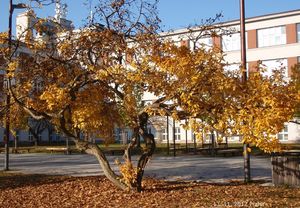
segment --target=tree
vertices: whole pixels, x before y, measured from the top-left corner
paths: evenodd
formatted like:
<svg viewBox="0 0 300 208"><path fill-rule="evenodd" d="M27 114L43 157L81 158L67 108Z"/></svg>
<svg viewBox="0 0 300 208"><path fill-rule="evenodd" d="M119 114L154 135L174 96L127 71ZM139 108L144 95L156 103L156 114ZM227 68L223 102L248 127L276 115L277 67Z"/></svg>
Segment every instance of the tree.
<svg viewBox="0 0 300 208"><path fill-rule="evenodd" d="M10 115L10 122L11 126L10 131L10 135L12 135L14 139L14 150L17 151L18 145L18 130L21 129L27 129L27 123L28 115L23 109L23 108L17 105L16 106L14 102L10 105L10 109L13 113L14 114ZM4 100L2 104L1 102L0 124L2 126L3 126L6 113L8 105L7 107L4 102Z"/></svg>
<svg viewBox="0 0 300 208"><path fill-rule="evenodd" d="M48 135L49 137L52 131L53 131L53 127L51 123L48 120L44 119L39 120L35 120L31 118L30 117L27 121L27 127L31 134L33 135L34 139L34 145L36 146L41 142L40 139L39 135L44 131L46 130L48 131ZM22 129L24 129L23 127ZM49 142L51 142L50 140Z"/></svg>
<svg viewBox="0 0 300 208"><path fill-rule="evenodd" d="M292 72L291 80L293 81L295 86L298 91L300 90L300 65L299 63L295 65L294 65L291 70ZM300 117L300 106L299 103L296 107L295 113L295 117L298 118Z"/></svg>
<svg viewBox="0 0 300 208"><path fill-rule="evenodd" d="M233 131L238 132L242 135L245 143L252 144L267 152L279 152L281 147L277 138L276 139L276 134L284 128L284 122L287 122L294 117L296 107L299 102L299 93L295 86L294 82L286 81L281 70L275 71L272 76L268 77L264 76L260 73L260 69L257 70L259 71L251 74L247 83L245 91L241 91L240 100L241 100L240 105L235 111L237 113L234 120L235 125L234 126Z"/></svg>
<svg viewBox="0 0 300 208"><path fill-rule="evenodd" d="M152 44L158 21L155 14L155 5L142 1L117 1L100 2L97 8L97 17L107 25L93 24L79 31L66 31L59 25L53 29L53 34L47 38L39 39L33 39L31 36L33 28L28 28L28 31L24 32L26 44L23 49L30 49L29 54L24 54L14 59L3 47L2 54L7 58L6 75L17 84L13 85L9 81L9 90L13 100L27 113L35 120L47 119L61 130L65 135L73 140L78 148L88 153L96 156L105 174L114 184L123 189L134 189L141 191L141 184L145 167L155 148L154 136L147 133L146 125L148 120L148 114L140 110L139 94L136 89L143 89L141 82L131 80L130 75L134 73L134 69L127 64L124 55L138 57L141 51L139 47L142 42L145 49L146 43ZM97 145L85 140L80 136L86 133L102 136L100 137L108 140L112 137L113 130L116 125L126 125L134 128L134 137L125 152L125 164L119 164L122 176L117 175L111 168L106 157ZM133 167L131 160L131 151L137 143L137 139L140 134L144 139L147 145L141 148L142 154L137 163L137 168ZM45 37L49 34L44 26L45 20L41 19L35 23L34 29ZM14 51L22 49L20 42L14 41ZM6 41L5 33L1 40L4 45ZM129 11L129 7L134 8L134 12Z"/></svg>
<svg viewBox="0 0 300 208"><path fill-rule="evenodd" d="M58 25L54 29L55 33L47 38L37 39L27 38L25 44L31 55L22 55L15 59L8 59L6 75L15 81L15 85L9 84L9 90L15 103L34 119L38 120L47 119L76 144L77 148L95 156L109 180L122 189L142 191L142 179L146 165L155 150L154 136L147 132L147 122L151 115L168 115L177 120L188 117L190 122L188 126L198 132L212 130L227 134L243 134L245 142L254 144L267 151L277 150L277 143L270 138L292 114L297 93L291 83L285 83L279 72L269 79L255 72L244 88L237 74L225 72L222 51L214 47L208 49L202 46L191 50L184 46L178 47L156 34L159 21L156 15L155 5L141 0L111 0L100 3L96 9L95 18L89 26L77 31L65 31ZM124 163L119 163L121 176L114 172L102 150L95 144L82 137L83 134L93 134L109 140L112 136L115 125L132 127L134 134L124 153ZM151 92L158 97L150 104L143 106L140 101L141 92ZM48 33L44 26L45 20L39 20L35 25L35 29L46 38ZM139 148L141 155L135 165L131 158L133 148ZM138 146L138 136L144 137L145 145ZM1 53L6 57L10 57L3 46ZM0 42L5 43L6 38L3 34ZM17 40L15 49L21 44ZM284 103L280 98L284 95Z"/></svg>
<svg viewBox="0 0 300 208"><path fill-rule="evenodd" d="M171 44L166 44L159 49L160 54L151 55L151 60L156 63L149 67L154 71L159 69L168 73L165 77L170 77L163 84L155 79L156 83L150 84L154 86L164 86L154 92L158 95L164 95L166 100L173 103L173 109L171 113L178 121L182 113L189 118L190 123L190 127L198 132L199 138L203 132L215 131L225 136L239 135L243 135L243 142L254 145L267 152L273 152L280 151L280 146L276 134L283 129L284 122L288 122L294 115L296 107L299 103L299 92L294 81L287 81L284 76L283 69L276 69L271 76L264 76L262 72L265 70L263 66L258 66L255 72L250 73L249 78L246 83L241 82L239 69L233 72L224 71L224 67L222 53L215 48L208 49L201 47L192 51L185 47L177 47Z"/></svg>

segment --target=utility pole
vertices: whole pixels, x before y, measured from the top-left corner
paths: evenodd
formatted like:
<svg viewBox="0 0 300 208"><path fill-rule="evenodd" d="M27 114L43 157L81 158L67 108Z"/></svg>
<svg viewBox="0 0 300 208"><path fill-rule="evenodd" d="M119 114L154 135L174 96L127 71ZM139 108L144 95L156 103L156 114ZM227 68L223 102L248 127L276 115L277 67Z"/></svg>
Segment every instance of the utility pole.
<svg viewBox="0 0 300 208"><path fill-rule="evenodd" d="M5 150L4 169L6 171L10 170L9 169L9 148L10 128L10 95L9 90L11 82L10 78L8 76L6 79L7 90L6 99L6 108L7 106L5 121L5 137L4 142ZM28 8L27 5L21 3L17 4L13 4L12 0L9 0L9 15L8 34L8 43L10 59L12 58L12 53L11 55L12 49L12 17L14 9L17 9Z"/></svg>
<svg viewBox="0 0 300 208"><path fill-rule="evenodd" d="M171 154L170 153L170 149L169 138L169 117L167 114L167 125L166 123L167 127L166 129L167 133L167 155Z"/></svg>
<svg viewBox="0 0 300 208"><path fill-rule="evenodd" d="M176 130L175 123L176 125L175 120L173 117L173 148L174 152L173 150L173 156L176 157L176 143L175 139L176 135L175 132Z"/></svg>
<svg viewBox="0 0 300 208"><path fill-rule="evenodd" d="M245 84L246 84L247 80L247 73L246 62L247 64L246 55L246 47L245 28L245 2L244 0L240 0L240 27L241 47L241 59L242 79L242 83ZM251 179L250 170L250 155L248 151L249 145L250 144L243 144L244 162L244 182L248 183Z"/></svg>
<svg viewBox="0 0 300 208"><path fill-rule="evenodd" d="M7 76L6 81L7 92L6 95L6 108L7 106L5 121L5 140L4 138L5 153L4 166L4 170L7 171L9 170L9 147L10 129L10 102L9 83L9 79ZM11 57L12 39L12 21L13 7L12 0L10 0L9 3L9 15L8 34L8 40L9 54Z"/></svg>
<svg viewBox="0 0 300 208"><path fill-rule="evenodd" d="M185 129L185 135L186 149L186 153L188 153L188 143L187 138L188 136L187 129ZM187 119L185 119L185 123L187 126Z"/></svg>

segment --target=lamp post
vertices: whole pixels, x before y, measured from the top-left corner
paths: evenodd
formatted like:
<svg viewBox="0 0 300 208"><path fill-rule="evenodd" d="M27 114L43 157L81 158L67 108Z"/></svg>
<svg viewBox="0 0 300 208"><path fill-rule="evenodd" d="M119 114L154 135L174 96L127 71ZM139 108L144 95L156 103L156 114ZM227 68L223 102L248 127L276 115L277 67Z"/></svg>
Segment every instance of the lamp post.
<svg viewBox="0 0 300 208"><path fill-rule="evenodd" d="M4 142L5 148L4 170L7 171L9 170L9 147L10 127L10 95L9 91L10 83L11 81L9 77L7 77L7 87L6 104L7 108L5 122L5 138ZM12 56L11 52L12 46L12 17L14 9L19 9L28 8L26 4L18 3L20 4L13 4L12 0L9 0L9 16L8 35L8 39L9 55Z"/></svg>
<svg viewBox="0 0 300 208"><path fill-rule="evenodd" d="M175 123L176 125L175 120L173 117L173 148L174 152L173 150L173 156L176 157L176 138L175 140L176 136L175 130L176 131Z"/></svg>
<svg viewBox="0 0 300 208"><path fill-rule="evenodd" d="M171 154L170 153L169 138L169 117L167 114L167 127L166 132L167 130L167 155Z"/></svg>
<svg viewBox="0 0 300 208"><path fill-rule="evenodd" d="M241 47L241 58L242 78L242 83L244 83L244 85L247 81L247 75L246 62L247 64L246 57L246 47L245 28L245 2L244 0L240 0L240 27ZM245 183L250 182L251 178L250 171L250 155L248 152L249 144L245 144L244 142L243 146L244 158L244 181L247 182Z"/></svg>

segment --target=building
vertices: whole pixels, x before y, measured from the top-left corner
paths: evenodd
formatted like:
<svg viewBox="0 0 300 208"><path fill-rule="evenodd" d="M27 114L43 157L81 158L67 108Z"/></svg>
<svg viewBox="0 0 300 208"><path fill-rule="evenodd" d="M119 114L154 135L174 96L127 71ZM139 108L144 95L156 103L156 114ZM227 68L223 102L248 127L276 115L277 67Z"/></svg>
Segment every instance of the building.
<svg viewBox="0 0 300 208"><path fill-rule="evenodd" d="M246 19L247 56L247 67L249 72L256 70L257 63L259 61L266 66L267 70L264 74L268 75L274 68L281 67L285 68L285 75L287 78L291 76L291 67L300 61L300 10L285 12L254 17ZM239 20L224 22L218 26L235 31L230 34L212 37L208 35L201 38L195 42L188 37L190 30L186 28L177 30L167 33L162 34L163 38L168 38L174 41L178 45L183 45L192 48L194 44L204 44L208 47L213 45L222 49L226 54L225 59L228 64L227 70L236 69L240 66L240 44ZM183 129L179 123L175 122L170 118L164 117L153 117L149 125L149 132L153 133L157 141L164 143L168 141L167 134L171 142L174 137L176 143L191 143L195 142L195 137L192 131ZM280 141L293 143L300 142L300 125L291 122L285 124L285 128L277 135ZM17 18L17 35L26 32L26 28L30 27L36 20L28 13L22 13ZM115 136L116 140L122 143L128 141L131 134L130 129L115 129ZM61 8L57 6L57 13L55 19L61 23L67 28L72 29L71 22L65 19L65 15L62 15ZM20 139L26 141L31 139L30 133L20 132ZM150 102L154 97L149 93L145 92L144 97L145 102ZM238 142L240 137L230 137L228 142ZM47 31L43 34L38 34L37 38L47 38ZM44 132L40 134L42 139L48 134ZM0 141L3 134L3 129L0 129ZM197 27L192 31L197 35ZM48 22L48 28L52 27L51 22ZM210 141L209 135L204 137ZM184 120L180 123L185 124Z"/></svg>
<svg viewBox="0 0 300 208"><path fill-rule="evenodd" d="M255 71L259 60L268 69L264 72L267 76L275 68L284 68L287 79L291 76L291 67L300 62L300 10L296 10L286 12L264 15L246 19L246 37L247 59L247 66L248 72ZM214 46L221 48L225 53L225 61L228 63L227 70L238 69L241 61L240 46L239 19L234 21L224 22L219 25L234 32L230 34L212 37L208 35L196 41L191 40L191 31L197 35L197 28L193 29L181 29L168 33L163 34L164 37L173 40L178 45L184 45L192 49L194 44L205 44L207 47ZM284 128L277 136L279 140L285 143L291 143L300 142L300 125L290 122L285 124ZM193 142L194 137L191 131L186 131L177 124L174 125L171 119L169 119L169 140L173 141L173 133L175 130L175 138L176 142ZM160 128L156 128L152 127L157 139L166 143L166 123ZM153 99L152 94L146 94L144 98L147 100ZM234 142L240 141L238 137L232 137L228 140Z"/></svg>
<svg viewBox="0 0 300 208"><path fill-rule="evenodd" d="M33 39L41 39L47 41L52 41L59 36L60 31L69 31L74 30L74 28L71 21L66 19L66 5L62 4L57 0L55 9L56 13L54 17L48 19L42 23L43 30L37 31L34 30L34 25L38 22L40 18L36 16L32 10L28 10L22 13L18 14L16 21L16 38L21 41L23 41L29 37ZM52 142L57 143L66 141L64 137L53 129L50 123L44 120L40 121L34 121L33 119L29 119L30 127L28 125L28 130L15 130L15 134L10 133L10 141L15 139L21 142L32 143L37 141L42 142ZM1 66L3 60L0 56L0 99L6 98L3 89L5 85L4 80L4 70L1 70ZM18 49L15 53L15 56L30 54L30 50L21 44ZM0 126L0 142L2 142L5 134L5 129ZM36 85L37 88L41 86Z"/></svg>

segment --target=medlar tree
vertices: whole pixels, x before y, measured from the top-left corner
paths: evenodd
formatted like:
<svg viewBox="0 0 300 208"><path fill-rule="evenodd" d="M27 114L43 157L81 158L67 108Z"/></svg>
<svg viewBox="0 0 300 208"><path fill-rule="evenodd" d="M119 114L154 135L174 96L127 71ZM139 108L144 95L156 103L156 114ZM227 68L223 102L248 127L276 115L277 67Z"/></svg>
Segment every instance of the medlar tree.
<svg viewBox="0 0 300 208"><path fill-rule="evenodd" d="M35 120L47 119L74 142L79 149L95 156L108 179L120 188L141 191L143 174L147 163L155 150L154 136L146 131L149 115L169 115L178 121L183 116L190 121L189 127L199 132L208 129L213 129L227 134L231 133L244 134L244 142L254 144L268 151L274 150L269 135L276 132L291 115L297 93L291 85L282 82L283 78L278 74L268 79L259 74L254 74L245 87L237 75L224 71L224 62L222 51L215 47L209 48L201 46L190 49L184 46L177 47L170 41L161 37L157 33L159 22L156 13L156 1L152 2L140 0L112 0L101 2L96 7L93 21L86 27L79 30L65 31L58 23L48 38L27 38L25 43L15 42L14 51L27 49L27 54L14 58L4 47L0 49L3 56L7 58L6 75L10 80L14 80L15 84L9 83L9 91L14 102ZM124 162L119 164L121 175L113 171L105 155L99 146L85 139L82 135L86 133L108 139L112 138L113 130L118 125L125 125L133 128L133 136L124 153ZM142 92L152 92L157 98L150 104L143 106L140 99ZM46 20L40 19L34 26L39 33L47 36ZM139 148L141 153L135 165L131 158L133 148ZM138 136L143 137L146 146L138 147ZM1 34L1 44L7 43L6 36ZM284 102L279 101L284 95ZM280 109L287 110L281 114ZM272 115L273 110L279 111Z"/></svg>

